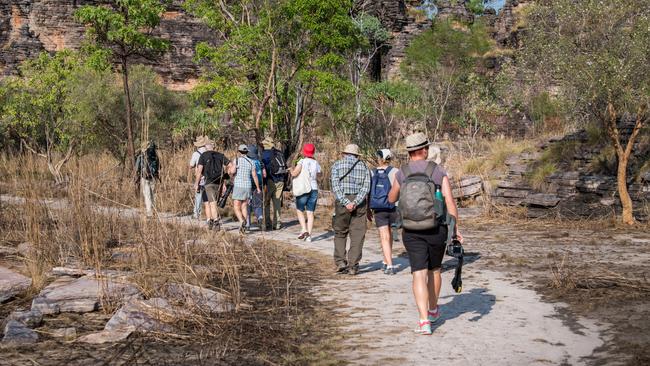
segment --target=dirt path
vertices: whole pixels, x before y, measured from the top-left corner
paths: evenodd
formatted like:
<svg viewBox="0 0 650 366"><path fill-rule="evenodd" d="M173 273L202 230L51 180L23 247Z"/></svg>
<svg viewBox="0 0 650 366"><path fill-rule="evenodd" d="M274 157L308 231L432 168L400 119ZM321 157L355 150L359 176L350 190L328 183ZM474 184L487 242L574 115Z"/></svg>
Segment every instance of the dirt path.
<svg viewBox="0 0 650 366"><path fill-rule="evenodd" d="M525 281L508 279L504 273L479 269L477 258L470 258L464 269L464 288L461 294L454 294L449 283L454 272L444 271L441 299L442 319L436 324L433 336L415 335L412 330L417 319L411 288L411 278L407 258L398 257L399 271L396 276L386 276L380 271L381 255L375 230L369 230L359 276L338 276L313 290L324 299L340 305L339 310L345 319L341 352L341 358L355 364L379 364L426 365L438 362L454 365L501 365L584 364L597 348L604 344L602 333L610 326L585 319L565 316L564 305L542 302L540 297ZM332 232L315 233L314 242L306 243L296 239L299 229L296 225L279 231L250 233L247 237L254 240L265 239L283 242L331 256L333 249ZM195 220L163 214L161 220L184 225L203 225ZM119 209L120 215L126 217L140 217L137 210ZM23 203L22 199L0 195L0 201ZM466 238L480 237L481 232L465 232ZM236 231L236 224L223 225L227 230ZM465 248L470 252L475 250L470 239ZM117 208L98 208L114 213ZM50 202L60 208L61 202ZM401 243L396 243L396 249L401 249Z"/></svg>

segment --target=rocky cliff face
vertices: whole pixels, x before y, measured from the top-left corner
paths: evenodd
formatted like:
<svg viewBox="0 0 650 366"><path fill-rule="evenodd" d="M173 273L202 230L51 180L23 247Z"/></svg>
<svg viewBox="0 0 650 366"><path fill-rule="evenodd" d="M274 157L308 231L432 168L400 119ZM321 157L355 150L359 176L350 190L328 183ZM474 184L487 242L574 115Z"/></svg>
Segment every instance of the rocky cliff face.
<svg viewBox="0 0 650 366"><path fill-rule="evenodd" d="M0 75L6 75L15 73L20 62L43 51L53 52L66 48L78 48L83 40L84 27L73 20L73 14L78 7L99 2L94 0L0 0ZM154 62L146 60L138 60L143 63L152 65L169 87L177 89L187 89L195 83L198 73L198 67L192 60L197 43L205 41L214 42L216 38L213 32L207 27L181 9L181 1L175 0L164 15L161 24L157 32L160 37L167 39L172 43L169 52Z"/></svg>

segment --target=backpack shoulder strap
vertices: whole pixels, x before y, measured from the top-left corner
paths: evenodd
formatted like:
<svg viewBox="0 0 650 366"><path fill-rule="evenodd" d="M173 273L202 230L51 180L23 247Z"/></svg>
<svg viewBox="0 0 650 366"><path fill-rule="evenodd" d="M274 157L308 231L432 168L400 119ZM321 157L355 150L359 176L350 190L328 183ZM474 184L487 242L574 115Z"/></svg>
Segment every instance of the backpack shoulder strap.
<svg viewBox="0 0 650 366"><path fill-rule="evenodd" d="M429 179L433 180L433 174L437 166L438 165L434 162L430 161L431 162L428 162L425 172L426 176L430 178Z"/></svg>
<svg viewBox="0 0 650 366"><path fill-rule="evenodd" d="M387 175L392 171L393 167L391 166L387 166L387 169L386 167L385 172Z"/></svg>
<svg viewBox="0 0 650 366"><path fill-rule="evenodd" d="M358 159L357 160L352 166L344 175L339 178L339 181L341 181L348 176L361 161L362 160Z"/></svg>

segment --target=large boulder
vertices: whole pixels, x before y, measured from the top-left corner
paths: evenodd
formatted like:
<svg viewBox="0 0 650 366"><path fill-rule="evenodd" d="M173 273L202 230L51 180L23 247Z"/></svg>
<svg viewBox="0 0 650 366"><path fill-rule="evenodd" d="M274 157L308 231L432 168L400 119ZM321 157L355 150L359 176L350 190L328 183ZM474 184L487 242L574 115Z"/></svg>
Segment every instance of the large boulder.
<svg viewBox="0 0 650 366"><path fill-rule="evenodd" d="M84 276L79 278L75 278L63 277L58 279L41 291L41 292L32 302L32 309L40 310L44 314L57 314L63 312L73 312L80 313L96 311L100 308L102 301L121 303L135 297L139 297L139 292L137 288L126 281L115 278L110 278L98 279L93 276Z"/></svg>
<svg viewBox="0 0 650 366"><path fill-rule="evenodd" d="M31 279L27 277L8 269L8 268L0 266L0 303L4 302L12 298L28 289L31 285Z"/></svg>
<svg viewBox="0 0 650 366"><path fill-rule="evenodd" d="M171 324L189 315L186 311L171 306L165 299L159 298L154 298L146 300L133 299L123 305L111 318L105 326L104 330L113 331L132 328L135 330L145 332L149 331L164 332L171 332L174 328Z"/></svg>
<svg viewBox="0 0 650 366"><path fill-rule="evenodd" d="M196 311L212 313L218 313L230 311L234 309L234 307L229 296L212 290L185 283L181 284L173 283L167 286L165 291L169 299L182 303L186 309L190 309Z"/></svg>
<svg viewBox="0 0 650 366"><path fill-rule="evenodd" d="M33 343L37 342L39 338L37 333L28 327L24 324L15 320L11 320L5 325L4 332L3 343L21 344L28 343Z"/></svg>

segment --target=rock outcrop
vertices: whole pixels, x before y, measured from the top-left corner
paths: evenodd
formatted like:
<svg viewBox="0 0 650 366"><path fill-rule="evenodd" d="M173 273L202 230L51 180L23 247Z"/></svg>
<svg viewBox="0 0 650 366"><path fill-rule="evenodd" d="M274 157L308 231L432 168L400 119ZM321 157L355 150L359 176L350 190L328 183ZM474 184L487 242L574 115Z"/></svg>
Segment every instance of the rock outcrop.
<svg viewBox="0 0 650 366"><path fill-rule="evenodd" d="M37 333L33 330L28 327L24 324L18 321L14 320L10 320L6 325L4 329L4 336L2 340L3 343L17 344L34 343L38 341L39 337Z"/></svg>
<svg viewBox="0 0 650 366"><path fill-rule="evenodd" d="M57 51L67 48L77 49L82 42L85 31L84 26L76 22L73 17L74 12L83 5L93 5L101 2L96 0L0 0L0 76L15 73L21 61L35 56L42 51ZM139 60L139 62L152 65L170 88L183 89L193 86L198 76L199 67L193 60L195 47L200 42L217 42L216 34L197 19L184 12L181 6L183 1L175 0L164 14L160 26L156 31L156 35L171 41L171 46L168 52L155 61Z"/></svg>
<svg viewBox="0 0 650 366"><path fill-rule="evenodd" d="M4 302L12 298L28 289L31 285L31 279L26 277L7 268L0 266L0 303Z"/></svg>

